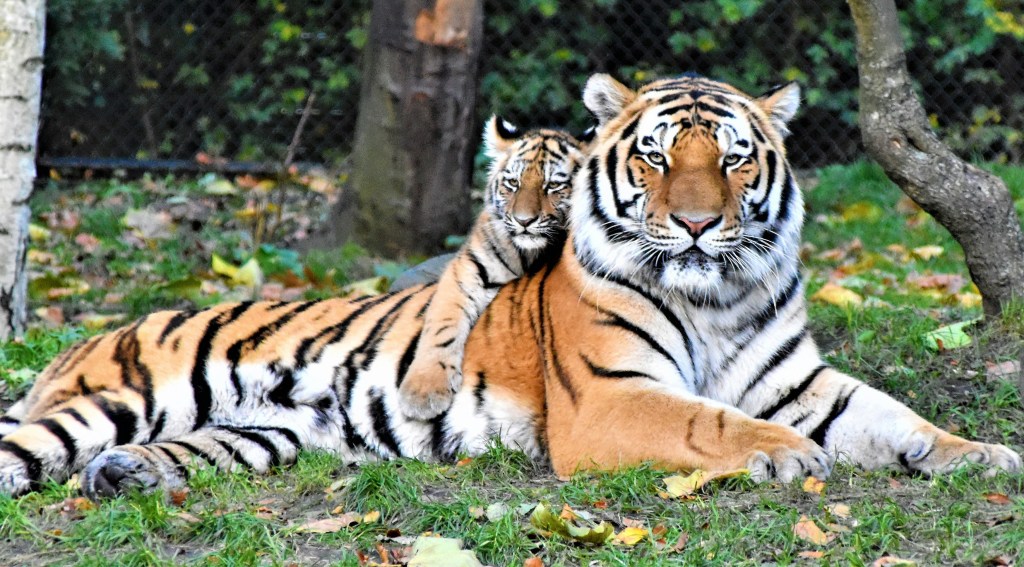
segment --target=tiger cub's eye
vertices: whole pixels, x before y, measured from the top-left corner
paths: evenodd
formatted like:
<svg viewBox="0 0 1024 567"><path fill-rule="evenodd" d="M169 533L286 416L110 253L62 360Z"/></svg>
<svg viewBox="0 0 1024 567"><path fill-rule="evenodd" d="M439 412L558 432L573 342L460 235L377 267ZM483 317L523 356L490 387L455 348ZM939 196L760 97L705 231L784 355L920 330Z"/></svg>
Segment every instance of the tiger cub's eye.
<svg viewBox="0 0 1024 567"><path fill-rule="evenodd" d="M723 158L723 165L728 166L733 166L738 164L744 161L747 157L737 154L729 154Z"/></svg>
<svg viewBox="0 0 1024 567"><path fill-rule="evenodd" d="M520 183L518 179L512 177L503 179L503 185L509 189L514 191L519 187Z"/></svg>
<svg viewBox="0 0 1024 567"><path fill-rule="evenodd" d="M651 165L655 167L660 168L665 165L665 156L658 152L652 152L644 154L644 159Z"/></svg>

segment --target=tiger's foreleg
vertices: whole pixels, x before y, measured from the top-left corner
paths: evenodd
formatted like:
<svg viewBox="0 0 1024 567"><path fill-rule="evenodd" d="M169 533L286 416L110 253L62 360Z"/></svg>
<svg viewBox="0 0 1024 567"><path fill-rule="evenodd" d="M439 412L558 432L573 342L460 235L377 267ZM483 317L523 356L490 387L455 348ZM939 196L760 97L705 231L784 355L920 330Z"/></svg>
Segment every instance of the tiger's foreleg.
<svg viewBox="0 0 1024 567"><path fill-rule="evenodd" d="M851 377L823 365L799 382L780 388L778 399L759 411L758 417L793 426L840 459L868 469L897 465L906 470L928 474L946 472L971 462L987 465L991 474L1001 470L1016 472L1021 471L1021 458L1016 452L1002 445L969 441L949 433L933 425L893 398Z"/></svg>
<svg viewBox="0 0 1024 567"><path fill-rule="evenodd" d="M116 444L135 442L146 439L151 435L153 425L146 420L142 410L145 402L139 393L129 389L125 389L74 397L39 418L19 424L0 439L0 494L18 494L31 489L41 482L48 479L61 482L106 448Z"/></svg>
<svg viewBox="0 0 1024 567"><path fill-rule="evenodd" d="M666 469L691 471L697 468L720 471L748 468L755 480L761 481L775 478L785 481L809 475L824 479L831 471L831 459L819 446L792 428L751 418L734 408L706 399L673 390L646 378L606 379L574 397L557 393L558 385L548 385L549 398L547 432L552 463L557 474L565 476L581 469L609 470L649 462Z"/></svg>
<svg viewBox="0 0 1024 567"><path fill-rule="evenodd" d="M117 446L102 452L88 464L82 474L81 482L83 493L93 499L114 496L133 489L147 491L180 487L187 481L194 464L212 466L220 470L249 469L255 472L265 472L274 466L291 464L295 461L302 444L296 432L284 427L242 427L221 426L204 428L171 440L154 443Z"/></svg>

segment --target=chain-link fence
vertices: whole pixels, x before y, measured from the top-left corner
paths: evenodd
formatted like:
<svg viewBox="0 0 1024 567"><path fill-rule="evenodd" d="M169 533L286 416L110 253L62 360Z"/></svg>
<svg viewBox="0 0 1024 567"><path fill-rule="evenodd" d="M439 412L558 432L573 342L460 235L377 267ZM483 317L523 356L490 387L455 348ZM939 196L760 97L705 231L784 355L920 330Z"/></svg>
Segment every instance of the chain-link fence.
<svg viewBox="0 0 1024 567"><path fill-rule="evenodd" d="M200 153L242 162L278 163L283 159L310 94L316 97L295 152L296 161L336 163L351 151L359 93L360 55L367 42L370 0L139 0L50 0L41 149L42 163L69 163L59 158L85 157L98 166L110 158L192 160ZM800 168L847 161L860 155L856 118L856 65L853 26L845 3L799 0L486 0L478 111L482 116L495 111L523 124L583 126L588 120L578 93L588 74L603 70L633 84L689 70L726 80L752 93L792 79L804 86L804 103L790 138L791 159ZM1020 162L1024 156L1024 33L1019 12L1001 10L999 0L900 1L910 66L934 122L957 149L974 158Z"/></svg>

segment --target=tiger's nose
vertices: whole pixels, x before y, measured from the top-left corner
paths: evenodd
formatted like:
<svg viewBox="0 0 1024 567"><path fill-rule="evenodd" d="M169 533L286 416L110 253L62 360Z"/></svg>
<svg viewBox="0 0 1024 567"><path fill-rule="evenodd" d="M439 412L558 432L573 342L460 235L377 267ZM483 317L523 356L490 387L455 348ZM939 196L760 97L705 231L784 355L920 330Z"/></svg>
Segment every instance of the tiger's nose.
<svg viewBox="0 0 1024 567"><path fill-rule="evenodd" d="M669 214L670 217L673 222L686 230L692 238L696 239L708 229L722 219L723 216L699 218L695 219L683 215Z"/></svg>
<svg viewBox="0 0 1024 567"><path fill-rule="evenodd" d="M533 224L538 218L538 215L532 214L515 213L513 216L516 221L524 228L526 228Z"/></svg>

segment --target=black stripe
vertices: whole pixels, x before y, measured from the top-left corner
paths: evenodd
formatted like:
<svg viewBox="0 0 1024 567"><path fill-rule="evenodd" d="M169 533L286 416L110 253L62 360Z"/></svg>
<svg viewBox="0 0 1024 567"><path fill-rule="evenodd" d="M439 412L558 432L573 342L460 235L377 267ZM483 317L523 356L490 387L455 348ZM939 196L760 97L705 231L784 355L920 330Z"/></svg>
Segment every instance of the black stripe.
<svg viewBox="0 0 1024 567"><path fill-rule="evenodd" d="M480 371L478 374L478 381L474 388L473 393L477 403L478 410L483 407L484 401L483 395L486 388L486 377L484 372Z"/></svg>
<svg viewBox="0 0 1024 567"><path fill-rule="evenodd" d="M322 330L312 337L307 338L302 341L296 352L296 370L300 369L307 365L310 361L308 357L309 351L315 342L329 335L334 335L328 343L332 342L339 336L344 335L351 323L372 308L392 298L395 294L385 294L377 296L368 296L359 301L359 307L339 322Z"/></svg>
<svg viewBox="0 0 1024 567"><path fill-rule="evenodd" d="M624 370L614 370L599 366L595 364L584 354L580 353L580 357L588 366L592 374L599 377L620 379L637 378L653 379L650 375L636 371Z"/></svg>
<svg viewBox="0 0 1024 567"><path fill-rule="evenodd" d="M291 396L292 391L295 385L295 379L293 370L276 366L272 369L276 373L280 379L279 383L268 393L268 400L273 403L282 407L289 408L294 408L295 404Z"/></svg>
<svg viewBox="0 0 1024 567"><path fill-rule="evenodd" d="M267 309L268 311L290 305L296 305L294 309L285 313L273 321L262 326L247 337L232 344L226 351L226 356L230 367L229 371L230 379L236 394L236 405L240 405L243 401L243 391L240 378L238 374L237 369L243 350L256 348L272 334L277 332L297 315L317 305L319 301L308 301L297 304L279 303Z"/></svg>
<svg viewBox="0 0 1024 567"><path fill-rule="evenodd" d="M618 145L613 145L606 156L604 176L608 179L610 186L613 200L615 204L616 213L620 218L626 216L626 209L627 205L621 200L617 181L616 177L618 168Z"/></svg>
<svg viewBox="0 0 1024 567"><path fill-rule="evenodd" d="M797 296L797 291L800 287L801 279L799 271L795 271L780 295L776 296L757 313L753 319L744 322L736 327L734 331L737 334L751 329L755 334L759 334L768 323L776 317L779 311L784 309L793 298Z"/></svg>
<svg viewBox="0 0 1024 567"><path fill-rule="evenodd" d="M350 350L343 364L347 371L346 382L346 391L345 406L351 405L352 399L353 387L359 375L359 369L355 365L355 358L361 354L365 355L361 365L361 370L366 370L376 357L379 342L385 337L397 319L395 315L404 304L412 298L414 294L408 294L393 305L383 316L379 317L363 342L357 347Z"/></svg>
<svg viewBox="0 0 1024 567"><path fill-rule="evenodd" d="M0 440L0 451L6 451L12 454L24 463L26 468L26 473L32 485L36 485L41 480L42 472L42 461L38 458L30 451L13 442Z"/></svg>
<svg viewBox="0 0 1024 567"><path fill-rule="evenodd" d="M407 346L400 359L397 374L396 387L401 385L407 374L417 349L422 333L422 329L420 329Z"/></svg>
<svg viewBox="0 0 1024 567"><path fill-rule="evenodd" d="M182 441L172 441L167 444L173 444L181 447L191 454L199 457L206 461L211 466L217 467L217 461L210 455L196 446L188 442Z"/></svg>
<svg viewBox="0 0 1024 567"><path fill-rule="evenodd" d="M718 116L725 118L735 118L735 115L731 112L708 104L702 101L697 101L696 105L699 110L709 112Z"/></svg>
<svg viewBox="0 0 1024 567"><path fill-rule="evenodd" d="M149 438L150 443L154 442L162 432L166 424L167 415L166 411L161 411L156 420L151 430Z"/></svg>
<svg viewBox="0 0 1024 567"><path fill-rule="evenodd" d="M115 439L115 445L123 445L132 442L138 430L138 417L134 411L124 403L111 401L99 395L89 398L95 403L97 407L115 427L116 434Z"/></svg>
<svg viewBox="0 0 1024 567"><path fill-rule="evenodd" d="M44 418L34 423L44 428L60 440L67 455L66 459L69 467L73 467L77 459L78 451L76 443L74 439L68 432L64 426L53 418Z"/></svg>
<svg viewBox="0 0 1024 567"><path fill-rule="evenodd" d="M484 236L484 241L492 256L497 259L508 272L512 274L517 274L517 270L515 270L508 264L500 250L492 239L487 236L491 236L488 234Z"/></svg>
<svg viewBox="0 0 1024 567"><path fill-rule="evenodd" d="M782 193L780 197L780 208L776 218L776 223L780 223L788 220L795 183L791 173L787 166L785 169Z"/></svg>
<svg viewBox="0 0 1024 567"><path fill-rule="evenodd" d="M388 414L383 401L383 395L378 392L370 393L371 400L370 407L370 415L372 419L375 433L379 441L390 450L393 455L398 456L402 455L397 441L391 428Z"/></svg>
<svg viewBox="0 0 1024 567"><path fill-rule="evenodd" d="M624 140L629 138L634 134L639 122L640 118L639 116L636 118L624 128L619 136L619 139Z"/></svg>
<svg viewBox="0 0 1024 567"><path fill-rule="evenodd" d="M453 455L450 455L445 451L446 439L444 424L448 414L448 409L430 420L431 430L431 449L433 454L442 460L449 460Z"/></svg>
<svg viewBox="0 0 1024 567"><path fill-rule="evenodd" d="M340 407L340 411L343 421L343 432L346 444L351 450L364 449L368 448L366 441L355 429L344 407Z"/></svg>
<svg viewBox="0 0 1024 567"><path fill-rule="evenodd" d="M57 413L65 413L70 416L81 424L89 427L89 423L76 408L64 408Z"/></svg>
<svg viewBox="0 0 1024 567"><path fill-rule="evenodd" d="M792 403L801 396L814 381L828 366L827 364L822 364L817 367L803 380L798 384L792 387L773 405L759 412L755 417L759 419L769 420L773 417L784 407Z"/></svg>
<svg viewBox="0 0 1024 567"><path fill-rule="evenodd" d="M223 440L214 438L214 440L218 443L227 454L229 458L240 464L244 467L251 470L255 470L255 468L250 461L241 454L241 451L231 445L227 442ZM222 467L226 469L230 467Z"/></svg>
<svg viewBox="0 0 1024 567"><path fill-rule="evenodd" d="M15 425L20 425L20 420L6 415L0 417L0 422Z"/></svg>
<svg viewBox="0 0 1024 567"><path fill-rule="evenodd" d="M293 431L289 429L281 427L265 426L252 426L248 429L255 430L273 432L283 436L297 449L301 448L302 446L301 442L297 434Z"/></svg>
<svg viewBox="0 0 1024 567"><path fill-rule="evenodd" d="M281 465L281 456L276 446L265 436L255 432L244 429L227 426L222 426L223 429L260 446L269 454L270 467Z"/></svg>
<svg viewBox="0 0 1024 567"><path fill-rule="evenodd" d="M675 359L665 348L648 333L641 328L626 320L614 312L609 311L592 304L587 301L588 305L596 310L609 319L597 322L602 325L618 327L636 336L645 342L649 347L657 352L673 364L682 376L682 371Z"/></svg>
<svg viewBox="0 0 1024 567"><path fill-rule="evenodd" d="M209 322L197 346L191 378L196 415L193 425L193 429L198 429L208 421L212 403L212 392L206 377L207 363L210 356L214 339L221 328L235 320L251 307L252 302L245 302L237 305L227 312L219 314Z"/></svg>
<svg viewBox="0 0 1024 567"><path fill-rule="evenodd" d="M472 251L469 251L467 256L473 264L478 272L478 276L481 282L481 286L486 289L500 287L500 284L492 283L488 277L487 271L481 262Z"/></svg>
<svg viewBox="0 0 1024 567"><path fill-rule="evenodd" d="M833 402L829 413L825 418L808 436L811 440L815 441L818 445L823 447L828 431L835 420L847 409L850 399L860 386L860 384L852 388L849 393L844 395L841 393Z"/></svg>
<svg viewBox="0 0 1024 567"><path fill-rule="evenodd" d="M158 451L167 459L173 463L175 469L180 475L186 479L190 477L188 467L179 459L175 453L168 448L159 444L146 446L155 454Z"/></svg>
<svg viewBox="0 0 1024 567"><path fill-rule="evenodd" d="M152 422L155 402L153 388L153 376L148 367L140 361L141 347L138 335L138 328L146 319L141 319L118 338L112 360L121 368L121 379L124 384L140 395L143 399L143 413L147 422Z"/></svg>
<svg viewBox="0 0 1024 567"><path fill-rule="evenodd" d="M188 311L180 311L173 316L161 332L157 341L157 346L162 346L165 341L172 332L179 327L197 313L190 310Z"/></svg>
<svg viewBox="0 0 1024 567"><path fill-rule="evenodd" d="M575 405L577 401L577 391L571 382L562 365L557 351L553 347L548 349L551 354L551 358L558 381L568 394L573 405ZM553 338L550 344L553 346Z"/></svg>
<svg viewBox="0 0 1024 567"><path fill-rule="evenodd" d="M755 387L773 370L790 357L803 341L807 333L806 326L795 335L789 339L778 348L760 369L753 379L748 382L735 405L739 407L748 393Z"/></svg>
<svg viewBox="0 0 1024 567"><path fill-rule="evenodd" d="M658 112L658 116L667 116L682 111L687 111L692 110L693 106L693 102L688 102L677 105L664 108Z"/></svg>

